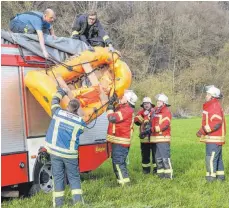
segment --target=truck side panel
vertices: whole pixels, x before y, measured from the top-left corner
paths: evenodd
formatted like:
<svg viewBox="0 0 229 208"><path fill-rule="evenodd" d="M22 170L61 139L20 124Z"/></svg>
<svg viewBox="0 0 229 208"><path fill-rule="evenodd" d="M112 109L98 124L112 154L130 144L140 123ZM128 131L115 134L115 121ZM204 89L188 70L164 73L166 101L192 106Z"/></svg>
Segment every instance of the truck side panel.
<svg viewBox="0 0 229 208"><path fill-rule="evenodd" d="M80 172L85 172L97 169L101 164L109 158L111 148L108 143L102 143L104 144L99 144L87 145L79 146L79 168Z"/></svg>
<svg viewBox="0 0 229 208"><path fill-rule="evenodd" d="M21 152L26 150L25 137L23 129L24 129L23 117L21 97L19 71L19 67L15 67L1 66L1 100L2 108L1 106L2 111L1 116L1 138L2 138L1 142L2 144L1 149L1 153Z"/></svg>
<svg viewBox="0 0 229 208"><path fill-rule="evenodd" d="M28 165L27 152L22 152L24 153L15 153L11 155L2 155L1 158L1 186L8 186L8 185L24 183L29 181L28 170Z"/></svg>

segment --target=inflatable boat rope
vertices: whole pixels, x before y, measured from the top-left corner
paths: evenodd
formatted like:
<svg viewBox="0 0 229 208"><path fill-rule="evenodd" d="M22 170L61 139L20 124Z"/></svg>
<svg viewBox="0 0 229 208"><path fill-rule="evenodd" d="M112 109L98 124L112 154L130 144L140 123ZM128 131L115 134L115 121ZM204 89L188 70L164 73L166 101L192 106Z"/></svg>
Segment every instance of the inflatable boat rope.
<svg viewBox="0 0 229 208"><path fill-rule="evenodd" d="M34 70L28 72L25 77L25 84L38 102L39 102L46 112L51 116L51 100L57 89L57 85L69 87L71 96L65 96L61 103L62 108L66 109L70 99L75 98L80 101L81 109L84 114L83 119L88 123L89 123L104 112L110 97L115 91L119 98L123 95L125 89L129 89L131 82L131 71L125 62L121 61L118 54L109 52L107 48L95 47L95 52L85 51L79 55L71 57L64 62L46 69Z"/></svg>

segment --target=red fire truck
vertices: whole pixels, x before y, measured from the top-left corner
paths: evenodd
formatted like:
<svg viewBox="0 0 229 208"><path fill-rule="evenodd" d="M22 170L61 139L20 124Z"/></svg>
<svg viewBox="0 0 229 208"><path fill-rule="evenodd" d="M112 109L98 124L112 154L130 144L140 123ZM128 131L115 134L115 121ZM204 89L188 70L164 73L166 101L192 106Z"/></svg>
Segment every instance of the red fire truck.
<svg viewBox="0 0 229 208"><path fill-rule="evenodd" d="M42 190L46 192L52 191L52 185L51 164L49 162L44 165L39 162L37 158L39 148L44 145L45 136L50 120L50 118L24 85L24 77L28 71L37 69L46 66L38 64L45 61L42 58L25 49L19 50L19 46L12 44L6 44L2 39L1 50L1 124L1 180L2 192L11 188L19 188L26 184L31 184L32 193ZM81 173L94 170L100 166L103 162L109 158L110 154L110 149L106 141L106 132L108 123L105 113L97 118L96 125L91 129L86 129L80 138L79 155L79 168ZM22 51L23 56L20 55Z"/></svg>

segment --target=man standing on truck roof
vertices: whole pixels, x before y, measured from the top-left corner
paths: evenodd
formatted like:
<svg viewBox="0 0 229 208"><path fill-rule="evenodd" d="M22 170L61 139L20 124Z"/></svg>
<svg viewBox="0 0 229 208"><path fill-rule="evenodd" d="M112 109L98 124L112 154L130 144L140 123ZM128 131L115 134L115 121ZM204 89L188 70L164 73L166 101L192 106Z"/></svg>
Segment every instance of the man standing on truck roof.
<svg viewBox="0 0 229 208"><path fill-rule="evenodd" d="M67 176L71 189L73 204L75 204L79 202L83 202L79 171L78 168L78 155L79 137L83 132L83 130L86 124L80 116L78 116L78 112L80 105L79 101L75 99L71 100L68 105L67 110L61 109L60 104L61 99L68 93L68 89L63 89L59 88L57 92L54 96L52 100L52 104L51 108L52 112L52 119L47 132L46 139L46 143L45 147L50 155L52 168L52 173L54 181L53 200L53 207L59 207L63 206L64 200L64 183L65 171Z"/></svg>
<svg viewBox="0 0 229 208"><path fill-rule="evenodd" d="M95 11L90 11L86 14L83 14L77 15L73 23L72 30L73 30L72 34L72 38L77 39L78 39L85 42L89 47L96 46L103 46L101 47L109 46L109 50L114 53L114 49L110 38L105 31L103 27L97 17L97 12Z"/></svg>
<svg viewBox="0 0 229 208"><path fill-rule="evenodd" d="M11 17L10 26L10 30L14 33L20 33L33 34L37 33L39 41L44 57L48 59L49 55L46 49L45 45L44 36L43 34L49 34L53 36L55 38L54 30L51 24L53 23L56 17L54 11L51 9L46 9L43 13L35 11L18 14L12 18Z"/></svg>

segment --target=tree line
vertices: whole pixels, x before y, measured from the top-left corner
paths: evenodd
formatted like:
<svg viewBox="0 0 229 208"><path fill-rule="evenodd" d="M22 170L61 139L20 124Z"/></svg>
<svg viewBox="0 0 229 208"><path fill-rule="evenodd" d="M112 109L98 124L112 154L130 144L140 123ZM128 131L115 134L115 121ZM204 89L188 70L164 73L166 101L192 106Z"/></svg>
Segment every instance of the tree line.
<svg viewBox="0 0 229 208"><path fill-rule="evenodd" d="M70 37L72 24L76 15L80 14L92 9L97 10L99 19L113 41L115 48L121 52L122 58L129 66L133 75L133 81L132 88L137 91L139 98L139 103L144 96L149 96L153 98L155 94L162 92L168 95L174 115L180 116L193 115L199 115L205 94L203 87L210 84L214 84L222 90L224 97L222 101L226 113L229 114L229 17L229 2L128 2L130 1L122 2L107 1L99 2L76 2L78 1L56 2L37 1L29 2L17 2L3 1L1 9L2 25L2 29L8 30L9 19L14 15L25 11L34 10L42 11L48 8L52 8L56 13L57 19L54 25L55 33L59 36Z"/></svg>

